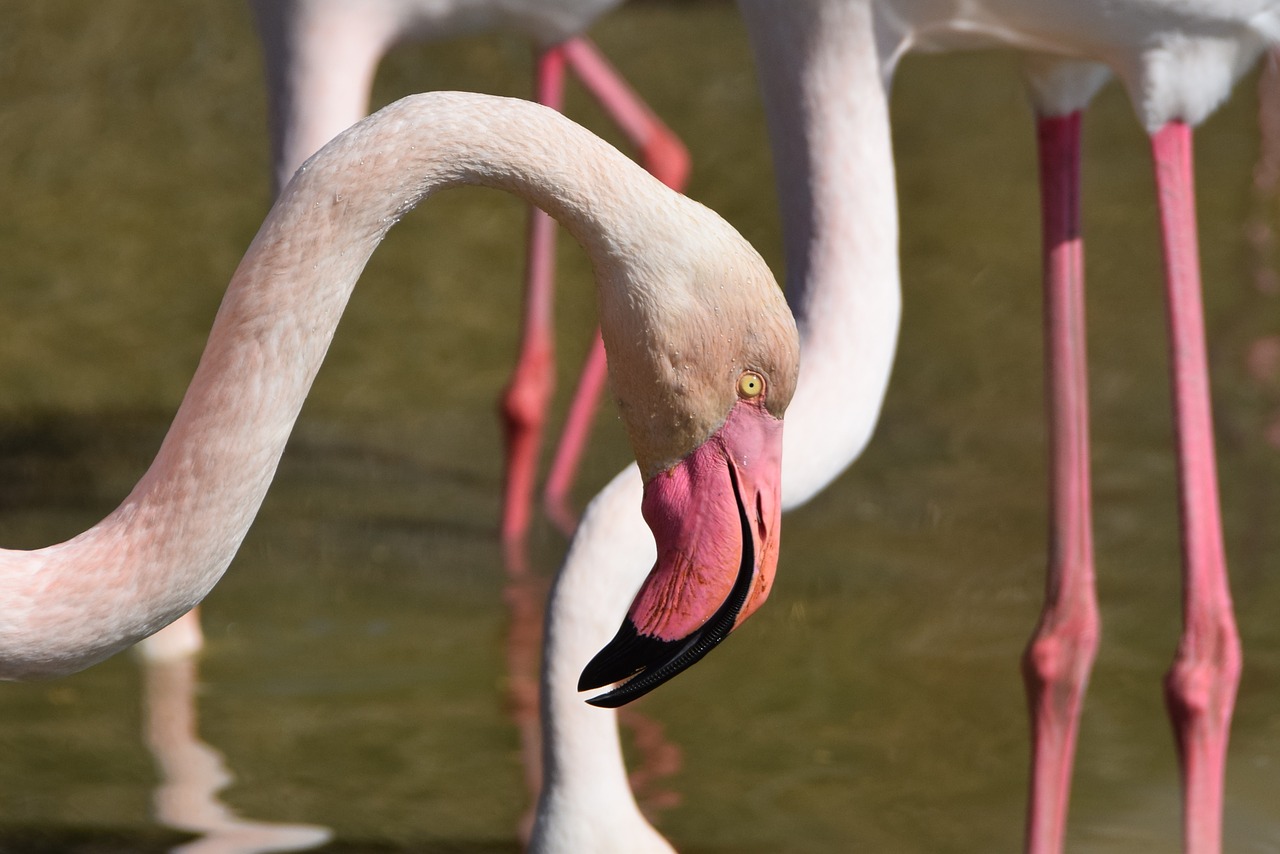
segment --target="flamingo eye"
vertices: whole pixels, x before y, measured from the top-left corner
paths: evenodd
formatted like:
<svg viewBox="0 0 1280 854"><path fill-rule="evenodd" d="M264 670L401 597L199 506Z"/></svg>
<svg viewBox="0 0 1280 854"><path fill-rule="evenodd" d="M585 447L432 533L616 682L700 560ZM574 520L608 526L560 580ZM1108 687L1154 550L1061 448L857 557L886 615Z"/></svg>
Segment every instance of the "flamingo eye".
<svg viewBox="0 0 1280 854"><path fill-rule="evenodd" d="M748 399L752 399L758 397L763 393L765 386L765 381L763 376L757 372L748 370L743 372L740 376L737 385L738 394L741 398Z"/></svg>

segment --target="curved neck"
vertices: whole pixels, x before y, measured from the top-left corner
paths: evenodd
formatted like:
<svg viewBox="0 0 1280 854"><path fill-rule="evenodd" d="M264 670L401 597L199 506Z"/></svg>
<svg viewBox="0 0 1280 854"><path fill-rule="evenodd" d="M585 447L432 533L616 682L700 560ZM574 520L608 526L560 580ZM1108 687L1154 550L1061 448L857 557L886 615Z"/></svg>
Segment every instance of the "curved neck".
<svg viewBox="0 0 1280 854"><path fill-rule="evenodd" d="M886 389L896 343L901 304L896 195L887 90L877 50L871 4L837 1L778 3L769 0L739 0L752 45L769 127L785 241L787 297L802 338L800 381L786 417L783 495L784 508L799 505L822 489L861 453L872 433Z"/></svg>
<svg viewBox="0 0 1280 854"><path fill-rule="evenodd" d="M643 248L673 239L670 208L684 201L606 144L550 110L522 101L436 92L398 102L339 137L299 171L265 221L230 283L192 383L152 466L118 509L91 530L65 543L30 552L0 550L0 678L19 678L70 672L100 660L164 626L202 599L224 572L256 514L355 282L372 252L392 225L432 191L460 184L488 185L517 194L558 218L584 246L596 267L602 317L647 280Z"/></svg>

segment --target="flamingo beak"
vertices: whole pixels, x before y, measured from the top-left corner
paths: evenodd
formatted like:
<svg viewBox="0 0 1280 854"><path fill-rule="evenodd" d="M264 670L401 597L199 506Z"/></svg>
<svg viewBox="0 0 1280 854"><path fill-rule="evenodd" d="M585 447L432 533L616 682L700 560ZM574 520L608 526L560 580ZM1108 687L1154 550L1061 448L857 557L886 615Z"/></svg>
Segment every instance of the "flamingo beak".
<svg viewBox="0 0 1280 854"><path fill-rule="evenodd" d="M700 660L766 600L776 569L779 542L782 421L769 413L759 400L739 400L720 430L673 467L645 483L642 513L657 542L658 560L638 593L618 634L585 667L577 687L581 692L620 682L611 690L586 701L594 706L615 708L644 695Z"/></svg>

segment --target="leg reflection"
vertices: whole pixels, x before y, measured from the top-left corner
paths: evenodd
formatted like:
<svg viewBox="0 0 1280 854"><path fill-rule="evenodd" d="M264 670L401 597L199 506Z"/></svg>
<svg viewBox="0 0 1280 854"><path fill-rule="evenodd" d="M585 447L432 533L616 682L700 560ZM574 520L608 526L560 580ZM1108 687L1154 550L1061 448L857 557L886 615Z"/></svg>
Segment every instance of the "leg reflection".
<svg viewBox="0 0 1280 854"><path fill-rule="evenodd" d="M509 614L506 640L507 694L508 709L519 735L524 778L530 804L536 804L542 773L542 757L538 705L538 685L544 603L548 587L547 579L532 571L523 539L507 540L503 545L507 582L502 594ZM518 830L522 844L528 845L533 823L533 810L531 806L521 818Z"/></svg>
<svg viewBox="0 0 1280 854"><path fill-rule="evenodd" d="M220 753L198 737L195 704L197 667L196 656L156 657L148 650L139 656L145 683L144 737L162 778L154 797L155 818L166 827L201 835L196 839L173 850L177 854L248 854L307 850L325 844L333 835L324 827L251 821L239 818L217 795L234 780Z"/></svg>
<svg viewBox="0 0 1280 854"><path fill-rule="evenodd" d="M522 843L534 851L548 850L546 826L539 841L532 841L545 772L545 750L560 754L556 788L558 796L575 804L552 835L560 841L607 840L607 844L635 843L629 850L670 851L664 841L652 846L633 838L629 821L643 821L638 815L613 816L608 802L599 815L588 819L597 794L615 787L627 791L623 801L652 820L658 812L680 804L680 796L665 784L681 768L682 751L666 737L663 726L632 706L617 713L587 706L573 690L574 713L544 722L540 713L557 707L555 703L539 703L540 661L543 652L544 622L551 581L533 568L524 541L518 540L503 544L507 583L504 594L509 620L506 644L508 707L518 731L530 807L522 817L518 829ZM618 748L617 722L632 733L635 770L629 775L607 762L600 766L567 762L563 757L580 753L609 756ZM580 668L599 644L591 633L581 649L562 647ZM594 719L594 726L579 727L570 718L584 713ZM583 625L560 625L560 635L577 635ZM552 845L550 850L598 850L592 847ZM578 820L604 823L600 829L578 826ZM580 799L568 790L578 788L592 793ZM645 825L645 834L655 833Z"/></svg>

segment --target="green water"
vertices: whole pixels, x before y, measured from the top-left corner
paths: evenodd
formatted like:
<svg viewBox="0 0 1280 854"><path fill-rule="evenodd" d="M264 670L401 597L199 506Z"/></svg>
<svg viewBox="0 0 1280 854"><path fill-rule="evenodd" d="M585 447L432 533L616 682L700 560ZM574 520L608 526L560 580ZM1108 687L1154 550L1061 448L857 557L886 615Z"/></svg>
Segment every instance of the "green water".
<svg viewBox="0 0 1280 854"><path fill-rule="evenodd" d="M779 579L769 605L704 664L646 700L623 734L645 777L636 787L659 828L685 851L1014 851L1020 843L1027 742L1018 658L1040 608L1045 532L1037 213L1031 120L1008 56L909 57L894 89L906 306L901 348L878 436L862 460L819 499L788 517ZM199 732L235 776L221 798L244 819L331 827L330 852L512 851L528 797L512 700L529 667L510 660L514 592L536 601L565 544L545 521L533 533L534 578L509 589L496 534L499 465L493 403L512 361L524 210L492 191L454 191L409 216L377 253L357 290L256 526L203 612L210 645L200 663ZM25 548L67 538L109 512L146 468L189 379L225 283L269 205L259 54L248 11L235 3L49 2L7 5L0 37L0 319L0 542ZM1120 91L1105 92L1086 123L1086 210L1098 566L1105 634L1083 721L1069 833L1073 852L1174 851L1178 834L1176 763L1159 687L1178 634L1179 581L1158 249L1146 144ZM1272 851L1280 847L1280 621L1280 533L1280 454L1265 437L1280 408L1280 377L1249 374L1247 356L1259 338L1277 334L1277 295L1255 285L1260 257L1249 239L1256 137L1252 77L1197 136L1202 237L1228 547L1246 659L1231 747L1226 822L1228 851ZM162 851L188 837L157 825L150 801L159 777L143 739L143 674L127 654L58 683L0 686L0 851ZM595 28L597 41L689 145L696 163L690 193L721 212L782 269L762 120L741 29L728 3L647 4L624 10ZM395 52L381 68L375 101L436 87L527 94L530 53L517 39L476 39ZM565 239L558 313L565 389L587 344L592 307L585 258ZM621 432L606 409L579 483L580 503L626 461ZM567 112L607 136L603 118L575 89Z"/></svg>

